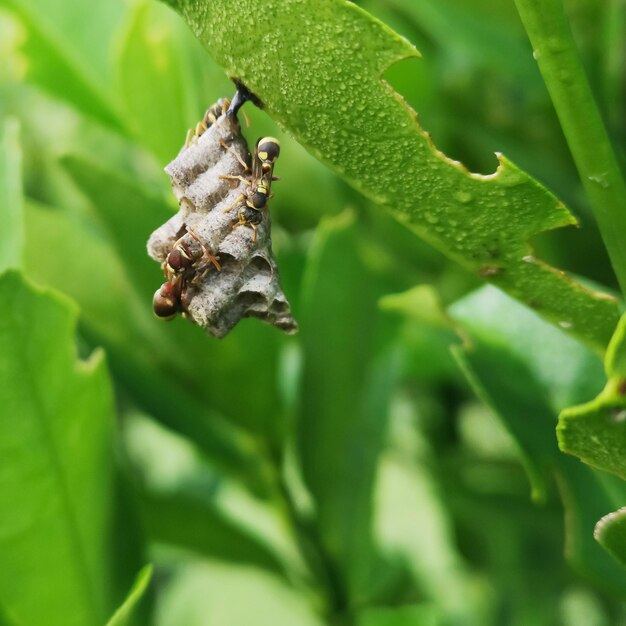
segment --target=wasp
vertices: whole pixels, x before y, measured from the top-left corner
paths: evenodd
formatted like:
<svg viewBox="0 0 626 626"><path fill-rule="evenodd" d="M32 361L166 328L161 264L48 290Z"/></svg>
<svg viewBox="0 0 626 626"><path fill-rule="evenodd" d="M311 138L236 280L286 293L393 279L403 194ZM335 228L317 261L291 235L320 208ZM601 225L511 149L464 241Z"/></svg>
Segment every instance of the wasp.
<svg viewBox="0 0 626 626"><path fill-rule="evenodd" d="M247 194L242 194L224 211L227 212L237 205L243 202L237 213L238 220L232 228L242 225L251 227L254 232L253 241L256 241L256 226L262 222L263 212L267 207L268 202L271 197L271 183L279 179L273 175L274 165L280 154L280 144L278 140L272 137L264 137L257 141L252 162L252 170L249 178L227 175L220 177L224 179L237 179L245 183L250 189Z"/></svg>
<svg viewBox="0 0 626 626"><path fill-rule="evenodd" d="M155 315L160 319L166 321L174 319L177 313L182 313L184 310L182 303L183 280L179 279L169 280L159 287L153 297L153 310Z"/></svg>
<svg viewBox="0 0 626 626"><path fill-rule="evenodd" d="M248 98L237 92L232 101L226 98L221 98L207 110L201 120L196 124L195 128L188 129L185 141L184 147L187 148L195 141L197 144L198 139L214 124L220 116L227 113L231 115L235 115L242 105ZM243 113L247 127L249 127L249 120L244 111ZM228 148L222 142L223 147Z"/></svg>
<svg viewBox="0 0 626 626"><path fill-rule="evenodd" d="M231 103L227 98L221 98L206 111L200 122L196 125L195 129L188 129L185 141L185 148L188 148L194 141L197 142L200 136L210 128L216 122L218 118L229 110Z"/></svg>
<svg viewBox="0 0 626 626"><path fill-rule="evenodd" d="M204 277L212 264L220 272L221 267L218 261L219 257L215 256L209 248L200 239L193 230L183 225L178 233L183 232L174 244L172 249L167 256L163 266L165 276L170 279L175 277L180 274L188 274L193 273L194 278L199 276L196 282L200 282Z"/></svg>
<svg viewBox="0 0 626 626"><path fill-rule="evenodd" d="M184 313L190 290L202 282L212 266L218 271L222 270L218 258L200 239L192 229L183 224L177 235L177 239L162 265L166 281L155 293L153 299L153 308L155 315L161 319L168 320L173 319L177 313Z"/></svg>

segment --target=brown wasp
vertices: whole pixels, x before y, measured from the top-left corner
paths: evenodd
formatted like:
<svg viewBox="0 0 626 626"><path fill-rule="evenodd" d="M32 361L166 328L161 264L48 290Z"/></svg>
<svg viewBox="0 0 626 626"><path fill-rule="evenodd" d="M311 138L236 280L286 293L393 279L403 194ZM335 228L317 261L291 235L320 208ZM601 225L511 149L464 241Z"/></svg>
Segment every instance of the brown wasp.
<svg viewBox="0 0 626 626"><path fill-rule="evenodd" d="M169 280L162 285L155 293L153 297L153 310L155 315L160 319L166 321L173 320L177 313L185 312L182 303L182 294L183 280Z"/></svg>
<svg viewBox="0 0 626 626"><path fill-rule="evenodd" d="M212 265L217 271L222 270L217 258L192 229L183 224L176 235L177 239L162 265L166 281L155 293L153 299L153 309L156 316L164 320L172 320L177 313L185 313L190 290L202 283Z"/></svg>

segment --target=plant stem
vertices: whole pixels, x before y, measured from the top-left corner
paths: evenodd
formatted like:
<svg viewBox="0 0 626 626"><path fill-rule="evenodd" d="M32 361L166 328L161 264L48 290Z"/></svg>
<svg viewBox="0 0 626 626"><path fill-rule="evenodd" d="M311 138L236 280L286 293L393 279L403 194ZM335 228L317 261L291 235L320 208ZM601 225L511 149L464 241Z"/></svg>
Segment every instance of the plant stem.
<svg viewBox="0 0 626 626"><path fill-rule="evenodd" d="M609 0L604 18L603 39L603 99L606 104L607 116L610 126L619 133L623 131L625 126L623 116L623 101L621 95L626 84L626 0Z"/></svg>
<svg viewBox="0 0 626 626"><path fill-rule="evenodd" d="M592 207L622 292L626 295L626 186L605 127L590 89L563 7L562 0L515 0L517 8L534 49L534 54L558 116L567 141Z"/></svg>

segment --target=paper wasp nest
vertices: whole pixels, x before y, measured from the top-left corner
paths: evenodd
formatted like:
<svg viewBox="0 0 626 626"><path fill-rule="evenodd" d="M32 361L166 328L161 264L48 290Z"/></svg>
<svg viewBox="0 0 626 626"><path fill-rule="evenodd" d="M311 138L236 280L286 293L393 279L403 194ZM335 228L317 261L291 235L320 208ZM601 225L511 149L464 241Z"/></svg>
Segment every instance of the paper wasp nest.
<svg viewBox="0 0 626 626"><path fill-rule="evenodd" d="M179 312L214 336L222 338L244 317L257 317L290 334L299 328L292 316L290 306L281 288L278 269L272 252L269 210L264 210L255 231L248 225L236 225L241 202L234 204L237 198L251 191L245 181L250 174L251 156L235 115L221 114L209 128L181 150L177 157L165 168L180 206L178 213L151 234L148 243L148 252L152 258L164 265L178 240L205 250L219 259L220 271L212 262L187 270L175 296L174 313ZM241 176L243 180L219 178L221 176ZM174 286L171 281L164 284L161 291ZM237 158L235 153L248 165L247 171Z"/></svg>

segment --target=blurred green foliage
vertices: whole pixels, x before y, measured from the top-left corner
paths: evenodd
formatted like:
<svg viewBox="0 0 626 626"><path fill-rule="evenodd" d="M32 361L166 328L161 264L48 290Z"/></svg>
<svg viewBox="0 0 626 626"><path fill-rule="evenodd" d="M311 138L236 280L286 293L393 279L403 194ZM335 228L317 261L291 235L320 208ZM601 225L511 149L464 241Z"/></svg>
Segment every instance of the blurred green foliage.
<svg viewBox="0 0 626 626"><path fill-rule="evenodd" d="M209 104L235 90L175 12L156 2L98 0L82 5L66 0L0 0L0 269L0 296L0 624L9 626L132 624L203 626L283 624L311 626L612 625L626 620L623 512L594 528L598 519L625 505L626 487L617 477L596 471L558 450L555 428L560 410L592 400L606 383L600 359L585 346L434 251L314 159L264 113L249 106L249 139L276 134L283 145L272 207L274 243L284 286L302 330L289 338L255 320L245 320L221 342L181 319L166 325L151 316L151 295L162 280L160 268L145 255L145 239L177 209L163 169ZM617 283L513 3L490 0L364 0L359 4L413 42L424 56L391 66L385 76L416 110L438 149L477 172L492 173L499 150L566 202L582 225L534 238L540 258L615 290ZM626 23L618 0L568 0L571 22L615 145L625 157ZM622 450L623 422L613 421L608 440Z"/></svg>

